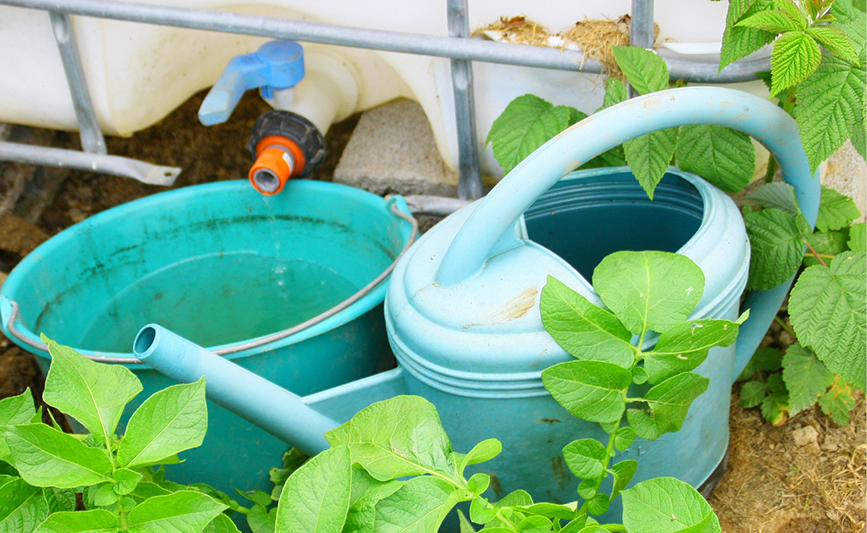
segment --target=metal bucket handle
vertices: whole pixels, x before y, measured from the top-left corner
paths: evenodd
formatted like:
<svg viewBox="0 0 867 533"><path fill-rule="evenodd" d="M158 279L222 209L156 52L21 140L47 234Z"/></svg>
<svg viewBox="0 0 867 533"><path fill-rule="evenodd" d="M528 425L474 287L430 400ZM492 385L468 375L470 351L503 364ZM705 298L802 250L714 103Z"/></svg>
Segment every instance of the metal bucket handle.
<svg viewBox="0 0 867 533"><path fill-rule="evenodd" d="M802 211L811 226L815 226L820 200L820 184L817 173L814 179L801 143L796 122L790 115L769 101L737 90L709 87L697 87L667 90L635 98L603 110L560 133L521 162L484 198L459 231L442 260L435 282L442 286L454 286L476 275L494 253L498 241L533 202L566 174L594 157L629 140L658 130L680 126L709 124L729 127L752 136L766 147L780 164L784 180L793 186ZM793 278L773 289L751 293L741 306L750 309L750 318L741 328L737 343L734 377L738 376L759 344L793 282Z"/></svg>
<svg viewBox="0 0 867 533"><path fill-rule="evenodd" d="M211 351L218 355L227 355L259 347L282 339L300 332L321 322L345 309L366 295L386 279L394 269L397 263L414 242L418 232L418 223L412 216L400 210L396 196L387 200L385 208L395 215L411 224L411 233L406 243L392 263L372 281L349 297L326 311L301 323L281 331L246 342ZM11 306L11 311L6 325L9 333L21 342L38 350L48 353L48 346L27 336L18 330L15 325L19 310L19 304L13 300L8 300ZM136 364L142 362L134 357L103 356L87 354L81 354L90 359L105 363Z"/></svg>

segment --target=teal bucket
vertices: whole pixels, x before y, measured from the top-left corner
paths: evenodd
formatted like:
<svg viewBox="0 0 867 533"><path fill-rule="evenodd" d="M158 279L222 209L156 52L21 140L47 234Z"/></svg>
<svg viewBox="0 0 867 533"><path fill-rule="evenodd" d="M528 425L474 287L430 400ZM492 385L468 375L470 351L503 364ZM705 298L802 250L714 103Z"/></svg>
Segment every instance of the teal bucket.
<svg viewBox="0 0 867 533"><path fill-rule="evenodd" d="M305 396L380 372L394 365L387 339L382 308L387 278L343 310L299 332L252 348L249 341L295 326L343 302L389 269L411 238L412 225L391 210L409 211L400 197L387 201L370 193L333 183L293 180L280 195L267 197L256 192L246 181L219 182L161 193L105 211L62 232L32 252L13 270L0 291L0 315L4 334L33 355L46 373L51 359L39 341L39 332L93 359L126 364L142 382L144 390L127 408L121 426L146 397L176 382L132 358L132 340L143 325L156 321L215 351L236 351L224 357L290 390ZM167 467L167 478L183 484L206 483L226 492L268 488L268 469L279 465L287 444L216 404L209 402L209 430L202 447L180 454L185 463Z"/></svg>

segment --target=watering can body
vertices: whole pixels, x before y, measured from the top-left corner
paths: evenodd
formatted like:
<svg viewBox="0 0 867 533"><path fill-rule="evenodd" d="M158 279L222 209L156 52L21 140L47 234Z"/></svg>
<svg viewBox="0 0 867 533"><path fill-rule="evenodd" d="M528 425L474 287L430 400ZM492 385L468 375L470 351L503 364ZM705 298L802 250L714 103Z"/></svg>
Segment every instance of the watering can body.
<svg viewBox="0 0 867 533"><path fill-rule="evenodd" d="M432 229L409 250L394 269L384 306L390 343L400 368L303 398L286 391L260 392L272 400L264 411L246 390L233 384L232 369L194 345L160 347L160 329L134 353L144 361L181 382L207 376L209 394L219 395L219 402L288 441L314 452L328 447L320 433L343 422L370 402L405 393L422 395L436 406L455 450L465 452L482 439L497 438L505 444L502 456L478 467L492 475L492 497L525 488L536 500L569 502L577 499L577 482L562 462L562 448L574 438L603 438L600 428L573 418L548 395L539 379L544 368L571 359L544 330L539 313L539 297L549 274L601 306L588 280L593 266L604 254L621 249L662 249L687 255L703 269L707 286L692 318L736 319L741 309L750 309L750 318L741 328L736 347L716 348L696 371L710 378L710 387L693 405L681 431L650 442L639 441L617 459L641 458L634 482L656 476L675 476L699 487L724 460L728 438L728 410L731 385L763 336L791 283L741 299L749 267L749 244L739 212L729 197L697 177L670 168L651 203L626 169L606 169L563 175L599 154L635 137L660 129L695 124L722 124L749 134L767 146L782 167L784 179L793 184L804 215L812 225L818 211L819 181L811 174L792 118L768 101L727 89L689 88L659 92L613 106L561 133L522 162L485 198L452 215ZM643 230L653 236L634 242Z"/></svg>

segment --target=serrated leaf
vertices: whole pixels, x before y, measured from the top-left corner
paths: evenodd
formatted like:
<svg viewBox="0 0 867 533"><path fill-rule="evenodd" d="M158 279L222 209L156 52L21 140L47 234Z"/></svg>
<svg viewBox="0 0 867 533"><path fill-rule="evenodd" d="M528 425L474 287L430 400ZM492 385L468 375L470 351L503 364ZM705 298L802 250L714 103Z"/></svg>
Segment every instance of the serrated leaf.
<svg viewBox="0 0 867 533"><path fill-rule="evenodd" d="M688 484L673 478L664 477L644 481L631 488L621 492L623 503L623 524L629 533L674 533L683 531L707 521L707 526L701 533L721 533L721 528L712 508L698 492Z"/></svg>
<svg viewBox="0 0 867 533"><path fill-rule="evenodd" d="M769 11L762 11L745 18L738 23L736 27L745 27L758 29L773 33L795 32L802 31L806 28L806 24L802 19L800 23L793 20L785 14L779 11L767 10Z"/></svg>
<svg viewBox="0 0 867 533"><path fill-rule="evenodd" d="M297 470L286 482L280 500L276 517L276 530L282 532L326 533L340 531L345 521L349 507L351 491L351 462L349 449L345 446L336 446L314 457Z"/></svg>
<svg viewBox="0 0 867 533"><path fill-rule="evenodd" d="M593 286L604 302L631 332L639 335L648 330L662 332L685 320L700 300L704 289L704 276L700 267L687 257L673 253L654 251L635 252L624 251L611 254L604 258L596 268L593 275Z"/></svg>
<svg viewBox="0 0 867 533"><path fill-rule="evenodd" d="M766 383L767 395L763 400L761 406L761 410L763 417L775 426L781 426L788 420L788 395L783 382L781 374L772 374L768 379Z"/></svg>
<svg viewBox="0 0 867 533"><path fill-rule="evenodd" d="M689 408L693 401L706 390L709 384L709 379L694 373L681 373L660 383L649 390L644 396L643 400L647 402L650 410L650 414L642 410L634 409L627 410L627 419L638 436L648 440L654 440L664 433L679 431L688 413Z"/></svg>
<svg viewBox="0 0 867 533"><path fill-rule="evenodd" d="M503 112L494 122L485 142L492 144L494 156L507 174L531 153L550 139L571 125L586 117L587 115L565 106L556 106L536 96L528 94L517 98L511 102Z"/></svg>
<svg viewBox="0 0 867 533"><path fill-rule="evenodd" d="M822 54L816 42L806 34L798 32L789 32L782 35L775 43L771 59L772 75L772 85L771 92L775 94L780 91L803 81L815 71L821 62Z"/></svg>
<svg viewBox="0 0 867 533"><path fill-rule="evenodd" d="M643 48L615 46L611 48L617 64L626 76L631 86L639 93L643 95L662 90L667 89L669 85L669 73L668 68L664 60L652 51Z"/></svg>
<svg viewBox="0 0 867 533"><path fill-rule="evenodd" d="M636 472L638 467L638 462L634 460L624 460L613 465L611 469L614 477L611 498L612 501L620 492L626 488Z"/></svg>
<svg viewBox="0 0 867 533"><path fill-rule="evenodd" d="M783 352L772 348L764 347L760 347L754 354L752 359L757 369L767 372L775 372L781 370L782 364Z"/></svg>
<svg viewBox="0 0 867 533"><path fill-rule="evenodd" d="M731 0L729 6L726 22L726 27L723 37L719 71L723 70L727 65L752 53L771 43L776 38L776 34L755 28L737 26L738 21L764 11L773 4L771 0Z"/></svg>
<svg viewBox="0 0 867 533"><path fill-rule="evenodd" d="M774 208L748 214L744 220L752 250L747 290L763 290L775 287L792 277L800 265L803 258L804 245L801 240L799 228L794 217Z"/></svg>
<svg viewBox="0 0 867 533"><path fill-rule="evenodd" d="M102 443L108 441L115 430L125 405L142 390L141 383L130 370L120 365L101 364L85 358L67 346L62 346L42 335L42 340L48 345L52 360L46 380L43 400L61 411L70 415L87 428L98 442Z"/></svg>
<svg viewBox="0 0 867 533"><path fill-rule="evenodd" d="M97 509L81 512L66 512L54 513L41 523L34 533L113 533L121 528L120 520L112 513L102 509Z"/></svg>
<svg viewBox="0 0 867 533"><path fill-rule="evenodd" d="M626 85L620 80L616 78L610 77L605 80L605 93L602 106L597 111L607 108L622 102L628 99L628 91Z"/></svg>
<svg viewBox="0 0 867 533"><path fill-rule="evenodd" d="M224 514L219 514L203 529L202 533L241 533L237 527L228 516ZM252 526L250 526L254 533L274 533L273 524L273 519L271 522L272 526L270 530L257 529ZM248 515L248 525L250 525L250 515Z"/></svg>
<svg viewBox="0 0 867 533"><path fill-rule="evenodd" d="M857 64L858 58L847 36L843 32L836 28L829 26L817 26L812 28L807 29L806 33L833 54L841 59Z"/></svg>
<svg viewBox="0 0 867 533"><path fill-rule="evenodd" d="M810 234L807 240L816 252L824 256L835 256L848 250L849 231L847 227L842 229L828 232L817 232ZM804 266L811 266L820 264L819 260L809 250L805 254L803 262ZM825 257L826 263L829 258Z"/></svg>
<svg viewBox="0 0 867 533"><path fill-rule="evenodd" d="M14 464L23 479L32 485L42 487L73 488L95 484L105 481L111 481L112 465L104 450L89 447L74 437L43 424L25 424L16 426L5 426L2 430L13 458Z"/></svg>
<svg viewBox="0 0 867 533"><path fill-rule="evenodd" d="M450 442L440 422L439 416L433 404L418 396L398 396L387 400L375 403L356 414L350 421L327 433L326 437L332 446L347 445L351 451L353 463L359 463L376 479L383 481L406 476L434 473L455 477L457 466L454 462Z"/></svg>
<svg viewBox="0 0 867 533"><path fill-rule="evenodd" d="M791 417L815 404L821 394L825 392L834 380L834 375L825 368L812 352L795 343L788 348L783 359L783 378L789 394L788 408Z"/></svg>
<svg viewBox="0 0 867 533"><path fill-rule="evenodd" d="M832 418L835 423L842 426L849 424L850 412L855 407L855 400L852 396L850 386L836 383L823 394L818 401L820 407L825 414Z"/></svg>
<svg viewBox="0 0 867 533"><path fill-rule="evenodd" d="M499 455L502 451L502 444L496 439L487 439L475 445L471 451L464 456L460 464L459 471L462 475L467 466L483 463L492 459Z"/></svg>
<svg viewBox="0 0 867 533"><path fill-rule="evenodd" d="M205 377L194 383L173 385L152 395L133 413L127 426L126 436L121 442L118 449L118 460L121 466L132 467L150 464L163 458L201 445L207 430L207 408L205 398Z"/></svg>
<svg viewBox="0 0 867 533"><path fill-rule="evenodd" d="M624 427L617 430L615 434L615 448L620 451L623 451L629 448L634 442L636 438L635 431L629 427Z"/></svg>
<svg viewBox="0 0 867 533"><path fill-rule="evenodd" d="M205 528L211 521L225 510L227 506L202 493L193 491L180 491L168 495L153 497L142 502L129 512L127 516L128 529L129 533L167 533L177 531L185 531L198 532Z"/></svg>
<svg viewBox="0 0 867 533"><path fill-rule="evenodd" d="M847 243L849 250L856 252L862 252L867 251L867 229L864 222L853 224L849 230L849 239Z"/></svg>
<svg viewBox="0 0 867 533"><path fill-rule="evenodd" d="M631 368L635 360L636 348L630 343L632 335L614 315L590 302L584 297L549 275L548 281L542 292L540 303L542 322L549 334L570 354L580 360L600 361L613 363L625 368Z"/></svg>
<svg viewBox="0 0 867 533"><path fill-rule="evenodd" d="M752 180L755 164L755 149L748 135L723 126L709 125L683 126L679 133L677 143L677 159L679 167L685 171L697 174L719 188L727 192L738 192Z"/></svg>
<svg viewBox="0 0 867 533"><path fill-rule="evenodd" d="M806 28L809 22L801 11L799 7L795 4L793 0L774 0L775 6L791 20L797 24L800 29Z"/></svg>
<svg viewBox="0 0 867 533"><path fill-rule="evenodd" d="M797 104L792 113L798 123L802 143L813 171L843 145L849 136L851 131L864 129L865 91L867 84L867 77L863 66L854 66L840 59L826 55L822 60L816 72L799 84L796 91Z"/></svg>
<svg viewBox="0 0 867 533"><path fill-rule="evenodd" d="M808 267L801 275L792 291L789 304L790 318L798 338L803 345L813 350L827 368L863 390L865 386L867 367L865 363L865 331L867 324L865 317L867 291L865 287L865 252L846 252L835 257L828 268L817 266Z"/></svg>
<svg viewBox="0 0 867 533"><path fill-rule="evenodd" d="M628 141L623 145L625 158L631 170L652 201L655 188L666 172L674 155L677 143L678 128L669 128L647 134Z"/></svg>
<svg viewBox="0 0 867 533"><path fill-rule="evenodd" d="M0 533L20 533L26 531L31 531L45 519L49 513L48 505L42 497L41 489L29 485L23 479L17 478L0 486Z"/></svg>
<svg viewBox="0 0 867 533"><path fill-rule="evenodd" d="M664 331L660 336L656 346L652 351L644 353L645 368L651 384L656 384L679 373L693 370L707 358L710 349L716 346L730 346L738 337L739 323L724 320L710 319L701 319L692 321L682 322Z"/></svg>
<svg viewBox="0 0 867 533"><path fill-rule="evenodd" d="M772 208L781 210L794 217L801 212L796 200L794 189L790 184L783 182L774 182L763 185L746 198L755 201L764 208Z"/></svg>
<svg viewBox="0 0 867 533"><path fill-rule="evenodd" d="M430 476L422 476L410 479L400 489L377 504L374 530L378 533L423 533L437 531L444 518L465 493L462 489L457 489L446 481Z"/></svg>
<svg viewBox="0 0 867 533"><path fill-rule="evenodd" d="M587 421L604 423L617 421L621 418L625 408L624 393L631 383L633 377L629 371L611 363L591 361L572 361L552 366L542 372L542 381L546 388L558 402L573 415Z"/></svg>
<svg viewBox="0 0 867 533"><path fill-rule="evenodd" d="M581 439L569 443L563 450L564 459L569 469L579 478L583 479L600 477L603 473L608 460L608 453L605 446L595 439Z"/></svg>
<svg viewBox="0 0 867 533"><path fill-rule="evenodd" d="M854 124L850 132L851 139L850 140L853 146L862 159L867 159L867 128L864 128L857 124Z"/></svg>
<svg viewBox="0 0 867 533"><path fill-rule="evenodd" d="M867 27L865 27L865 11L854 7L853 3L842 0L837 0L831 7L829 14L834 17L835 21L834 26L846 34L850 41L857 56L861 57L865 50L865 44L867 44ZM861 60L863 64L863 56Z"/></svg>
<svg viewBox="0 0 867 533"><path fill-rule="evenodd" d="M821 198L818 216L816 223L816 229L821 232L836 230L846 227L854 220L862 215L851 198L823 185L821 188Z"/></svg>
<svg viewBox="0 0 867 533"><path fill-rule="evenodd" d="M766 385L760 381L750 381L743 384L740 393L741 405L745 408L752 408L761 404L767 393Z"/></svg>

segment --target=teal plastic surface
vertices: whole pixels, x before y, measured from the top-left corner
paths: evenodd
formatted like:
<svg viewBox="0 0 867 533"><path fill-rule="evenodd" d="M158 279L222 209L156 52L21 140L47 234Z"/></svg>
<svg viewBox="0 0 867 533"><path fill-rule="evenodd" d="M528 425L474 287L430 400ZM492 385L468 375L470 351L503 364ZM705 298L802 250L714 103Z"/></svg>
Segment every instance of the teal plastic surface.
<svg viewBox="0 0 867 533"><path fill-rule="evenodd" d="M18 329L35 341L39 332L89 355L132 356L132 340L143 324L158 322L208 347L226 347L293 326L342 301L382 273L395 259L409 238L410 224L391 213L382 197L333 183L291 180L281 195L266 197L256 192L245 180L195 186L155 195L101 213L57 235L27 256L9 276L0 293L4 334L9 315L9 300L16 300L21 307ZM311 394L391 368L394 361L387 344L381 304L387 287L385 283L342 312L302 332L258 348L226 356L229 360L299 394ZM167 467L169 479L182 483L206 482L226 492L268 488L268 469L279 465L287 444L214 403L209 402L209 431L202 447L182 454L185 464ZM135 406L152 393L176 382L144 365L128 365L143 383L144 390L126 412L122 425ZM47 354L22 343L22 348L34 353L45 372L51 362Z"/></svg>

